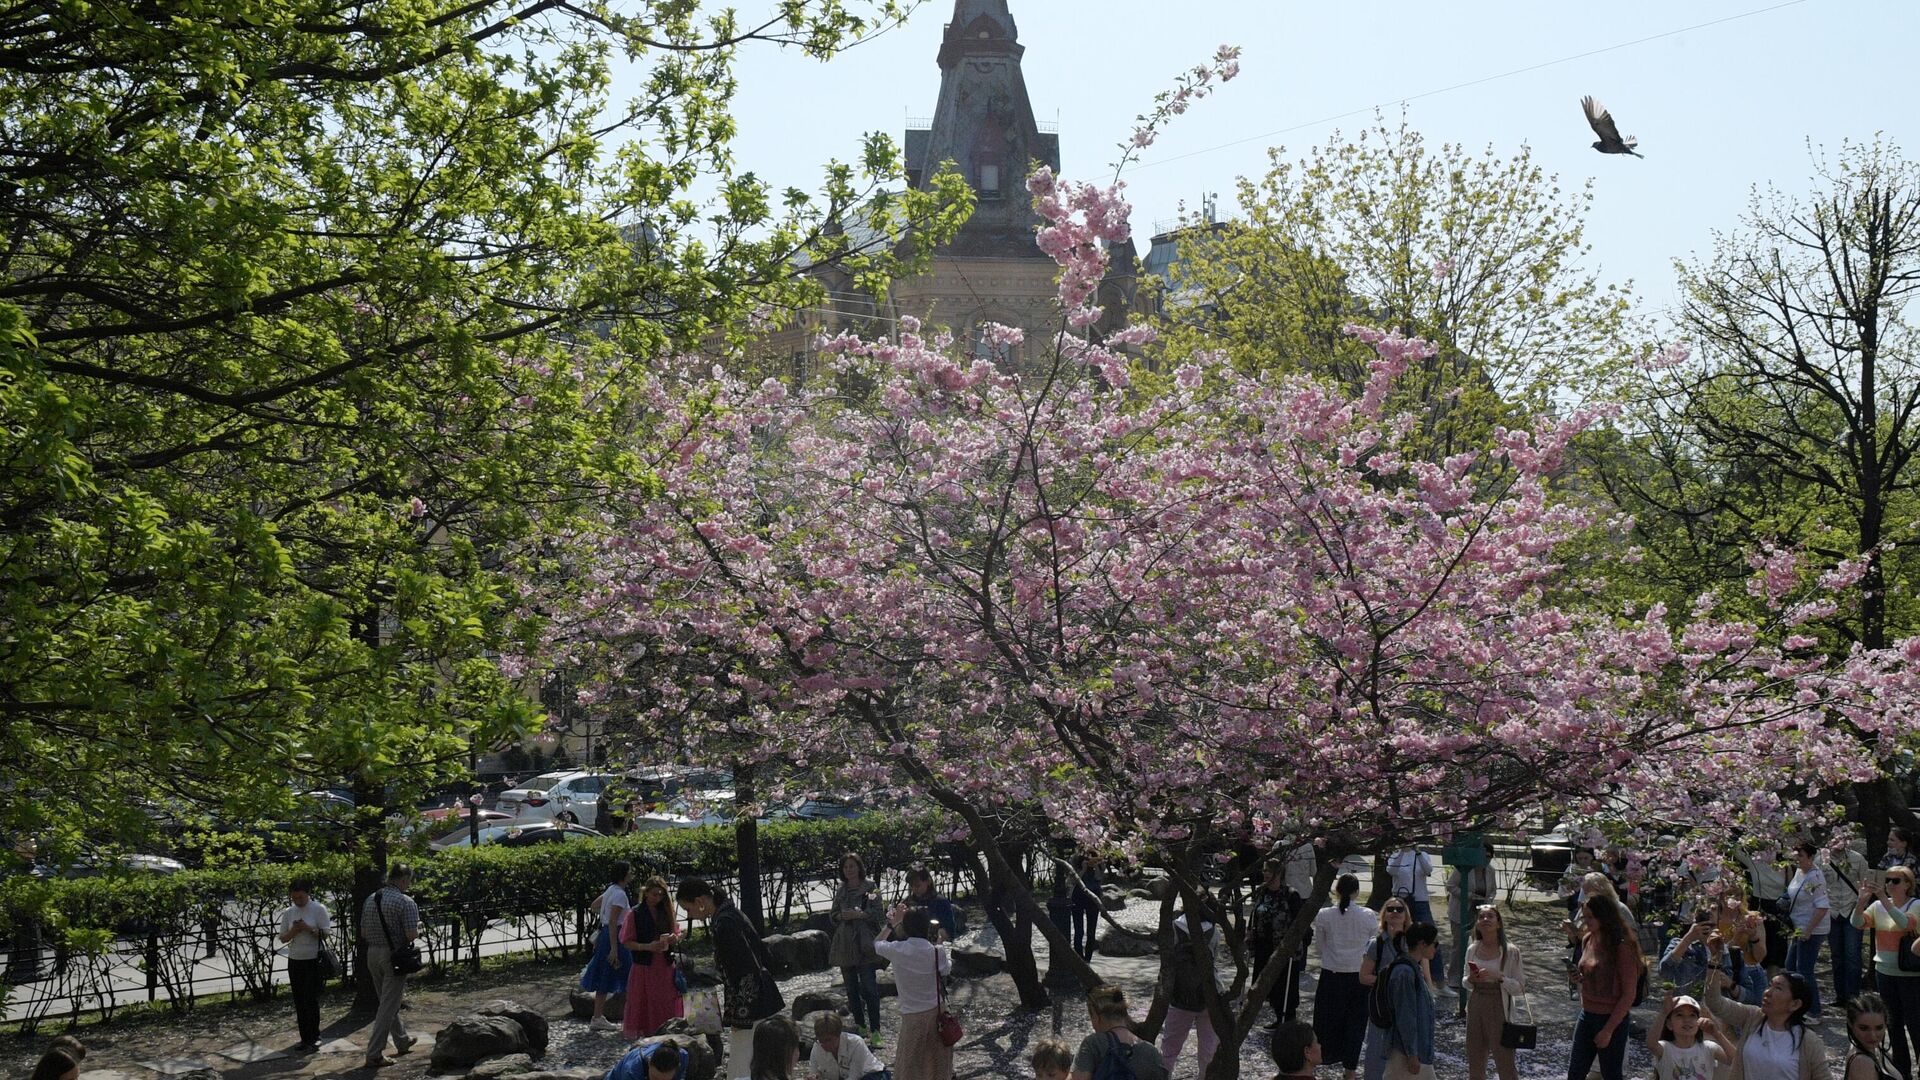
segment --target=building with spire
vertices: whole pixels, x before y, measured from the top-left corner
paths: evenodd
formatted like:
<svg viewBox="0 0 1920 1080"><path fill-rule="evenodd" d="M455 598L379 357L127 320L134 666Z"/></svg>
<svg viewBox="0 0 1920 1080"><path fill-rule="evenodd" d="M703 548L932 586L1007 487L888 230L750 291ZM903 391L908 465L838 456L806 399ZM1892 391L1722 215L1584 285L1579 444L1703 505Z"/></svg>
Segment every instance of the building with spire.
<svg viewBox="0 0 1920 1080"><path fill-rule="evenodd" d="M917 316L925 325L947 327L963 340L981 342L980 327L993 322L1026 330L1027 344L1016 354L999 358L1015 365L1037 363L1062 325L1055 303L1056 264L1036 247L1035 232L1040 223L1024 183L1033 166L1062 170L1058 127L1037 121L1022 69L1025 50L1007 0L956 0L936 60L942 76L932 118L908 124L903 137L908 183L923 188L949 163L973 187L977 208L952 242L938 251L925 274L895 282L883 305L854 293L849 282L832 274L825 279L831 302L800 332L780 335L776 342L794 375L802 378L810 368L811 341L821 332L850 327L865 332L888 332L901 316ZM1130 245L1114 252L1114 267L1099 299L1109 307L1108 320L1122 321L1133 300L1134 251Z"/></svg>

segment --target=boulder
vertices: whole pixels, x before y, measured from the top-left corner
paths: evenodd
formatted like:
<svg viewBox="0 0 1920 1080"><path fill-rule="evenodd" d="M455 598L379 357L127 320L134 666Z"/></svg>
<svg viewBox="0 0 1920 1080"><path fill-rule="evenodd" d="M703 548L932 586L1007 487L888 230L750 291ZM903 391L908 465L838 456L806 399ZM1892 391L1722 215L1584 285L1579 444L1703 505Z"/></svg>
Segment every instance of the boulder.
<svg viewBox="0 0 1920 1080"><path fill-rule="evenodd" d="M464 1072L483 1059L511 1054L526 1053L530 1048L528 1037L517 1021L508 1016L463 1016L455 1019L438 1033L433 1049L430 1071L437 1073Z"/></svg>
<svg viewBox="0 0 1920 1080"><path fill-rule="evenodd" d="M587 1067L553 1070L538 1070L504 1075L499 1080L602 1080L605 1074L605 1070Z"/></svg>
<svg viewBox="0 0 1920 1080"><path fill-rule="evenodd" d="M1124 910L1127 903L1126 891L1117 885L1110 884L1103 887L1101 894L1102 906L1105 911L1112 912Z"/></svg>
<svg viewBox="0 0 1920 1080"><path fill-rule="evenodd" d="M594 993L576 988L570 991L570 1013L573 1018L579 1020L590 1020L594 1013ZM614 993L608 997L603 1015L622 1016L624 1009L624 993Z"/></svg>
<svg viewBox="0 0 1920 1080"><path fill-rule="evenodd" d="M666 1044L687 1052L688 1060L685 1080L714 1080L719 1070L720 1056L705 1036L695 1034L681 1035L669 1035L644 1038L635 1044L635 1048L656 1044Z"/></svg>
<svg viewBox="0 0 1920 1080"><path fill-rule="evenodd" d="M771 959L771 971L777 978L823 971L828 968L829 938L825 933L815 930L804 930L791 934L766 936L764 941Z"/></svg>
<svg viewBox="0 0 1920 1080"><path fill-rule="evenodd" d="M466 1074L469 1080L489 1080L509 1075L532 1071L535 1067L532 1057L524 1052L484 1060L476 1065Z"/></svg>
<svg viewBox="0 0 1920 1080"><path fill-rule="evenodd" d="M1130 901L1146 901L1154 899L1144 888L1132 888L1127 891L1126 895Z"/></svg>
<svg viewBox="0 0 1920 1080"><path fill-rule="evenodd" d="M951 951L952 977L966 979L986 977L998 974L1005 970L1006 963L1003 954L985 949L967 948L956 948Z"/></svg>
<svg viewBox="0 0 1920 1080"><path fill-rule="evenodd" d="M841 1017L844 1030L851 1030L856 1026L850 1015L843 1010L837 1009L823 1009L794 1014L794 1021L804 1040L810 1044L813 1039L813 1026L816 1019L828 1013L835 1013Z"/></svg>
<svg viewBox="0 0 1920 1080"><path fill-rule="evenodd" d="M179 1074L180 1080L221 1080L221 1074L216 1070L209 1068L198 1068Z"/></svg>
<svg viewBox="0 0 1920 1080"><path fill-rule="evenodd" d="M831 935L835 925L831 912L815 912L807 917L802 925L802 930L816 930Z"/></svg>
<svg viewBox="0 0 1920 1080"><path fill-rule="evenodd" d="M797 1018L803 1015L819 1011L836 1011L840 1009L844 999L841 995L817 991L801 991L791 998L791 1014Z"/></svg>
<svg viewBox="0 0 1920 1080"><path fill-rule="evenodd" d="M1116 958L1137 958L1157 955L1157 945L1151 936L1139 936L1124 934L1109 928L1099 939L1097 950L1100 954Z"/></svg>
<svg viewBox="0 0 1920 1080"><path fill-rule="evenodd" d="M1156 901L1162 901L1177 890L1170 878L1163 876L1149 878L1144 886L1144 890L1149 897Z"/></svg>
<svg viewBox="0 0 1920 1080"><path fill-rule="evenodd" d="M883 970L877 974L877 985L879 998L897 997L898 989L893 977L890 972Z"/></svg>
<svg viewBox="0 0 1920 1080"><path fill-rule="evenodd" d="M549 1022L546 1017L535 1009L509 999L494 999L474 1010L474 1015L487 1016L503 1016L516 1020L527 1037L530 1052L535 1056L544 1055L549 1043ZM614 1015L619 1015L617 1008Z"/></svg>

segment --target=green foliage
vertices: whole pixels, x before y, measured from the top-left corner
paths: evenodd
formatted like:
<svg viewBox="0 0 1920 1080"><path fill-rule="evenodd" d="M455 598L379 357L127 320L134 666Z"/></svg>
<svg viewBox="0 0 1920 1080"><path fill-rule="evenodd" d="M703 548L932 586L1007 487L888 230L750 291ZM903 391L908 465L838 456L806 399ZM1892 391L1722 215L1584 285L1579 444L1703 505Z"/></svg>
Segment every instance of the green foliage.
<svg viewBox="0 0 1920 1080"><path fill-rule="evenodd" d="M1404 123L1396 130L1378 122L1352 139L1337 135L1297 162L1275 148L1267 176L1238 182L1242 220L1192 227L1183 234L1159 323L1167 356L1182 356L1196 349L1223 349L1242 370L1307 371L1357 386L1365 380L1372 350L1345 337L1341 327L1357 320L1434 340L1440 354L1402 377L1396 392L1421 407L1430 455L1437 457L1483 446L1492 424L1513 424L1547 407L1588 399L1610 386L1628 358L1620 337L1631 291L1603 283L1582 265L1588 251L1582 228L1590 191L1566 192L1534 163L1525 146L1508 158L1447 144L1434 149Z"/></svg>
<svg viewBox="0 0 1920 1080"><path fill-rule="evenodd" d="M164 12L126 0L82 5L30 0L0 15L0 338L0 748L13 782L0 787L0 833L34 835L55 858L85 842L139 839L160 815L243 824L288 818L297 790L347 779L396 805L462 771L470 753L524 736L540 719L520 675L495 659L528 651L543 613L528 584L566 578L549 545L607 495L652 482L639 455L648 364L663 352L745 334L750 311L803 305L802 263L842 263L860 275L885 274L896 254L889 237L860 248L828 226L897 181L897 156L881 141L862 147L859 166L830 165L822 193L785 192L731 166L733 61L754 40L795 46L822 58L901 9L893 1L793 0L758 27L685 0L579 4L379 0L345 9L317 0L229 0ZM952 213L931 193L885 195L878 219L931 245ZM637 73L637 96L623 103L609 92L621 65ZM382 807L363 804L362 835L377 836Z"/></svg>

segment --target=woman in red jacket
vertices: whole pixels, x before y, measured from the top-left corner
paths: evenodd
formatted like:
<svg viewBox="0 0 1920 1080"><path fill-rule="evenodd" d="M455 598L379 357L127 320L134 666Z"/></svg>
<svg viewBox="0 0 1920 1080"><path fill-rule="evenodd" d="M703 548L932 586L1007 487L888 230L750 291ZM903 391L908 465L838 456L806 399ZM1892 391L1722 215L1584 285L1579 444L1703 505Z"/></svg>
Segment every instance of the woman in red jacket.
<svg viewBox="0 0 1920 1080"><path fill-rule="evenodd" d="M1635 999L1641 960L1636 935L1628 929L1619 904L1609 895L1588 895L1579 965L1574 974L1580 985L1582 1014L1575 1028L1568 1074L1570 1080L1585 1080L1597 1058L1603 1080L1623 1080L1625 1050L1629 1040L1622 1028Z"/></svg>

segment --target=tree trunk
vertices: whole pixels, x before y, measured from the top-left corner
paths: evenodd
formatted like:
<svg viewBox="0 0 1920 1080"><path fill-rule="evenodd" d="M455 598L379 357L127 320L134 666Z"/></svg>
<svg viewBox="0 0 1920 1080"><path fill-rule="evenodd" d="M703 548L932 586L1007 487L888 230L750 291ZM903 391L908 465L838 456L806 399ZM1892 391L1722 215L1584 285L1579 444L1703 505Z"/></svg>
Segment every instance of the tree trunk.
<svg viewBox="0 0 1920 1080"><path fill-rule="evenodd" d="M759 842L757 827L757 812L753 805L756 797L752 767L735 761L733 768L735 784L736 844L739 878L737 902L740 910L748 919L758 933L765 934L764 916L761 892L761 876Z"/></svg>
<svg viewBox="0 0 1920 1080"><path fill-rule="evenodd" d="M378 1006L377 989L367 970L365 936L359 925L359 916L367 899L384 885L388 857L385 822L384 787L362 771L354 775L353 790L356 804L351 832L353 849L362 856L356 863L353 880L350 923L354 927L353 970L354 998L351 1011L357 1014L371 1014Z"/></svg>
<svg viewBox="0 0 1920 1080"><path fill-rule="evenodd" d="M1003 857L997 861L1006 868L1005 874L996 874L993 868L996 860L990 857L982 862L979 851L989 841L975 838L975 850L967 852L976 880L987 883L981 898L986 917L1002 940L1008 973L1014 982L1022 1008L1042 1009L1049 1005L1050 997L1042 981L1032 947L1033 920L1031 915L1008 901L1013 889L1025 882L1014 861Z"/></svg>

